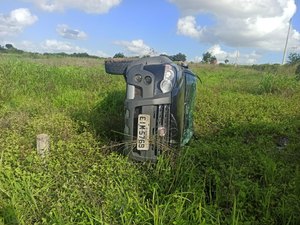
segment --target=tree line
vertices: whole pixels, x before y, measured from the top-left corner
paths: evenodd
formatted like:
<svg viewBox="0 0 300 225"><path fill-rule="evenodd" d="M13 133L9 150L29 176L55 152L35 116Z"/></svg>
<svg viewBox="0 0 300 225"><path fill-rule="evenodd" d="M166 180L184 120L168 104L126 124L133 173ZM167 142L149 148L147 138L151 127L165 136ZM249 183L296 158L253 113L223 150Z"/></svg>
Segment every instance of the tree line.
<svg viewBox="0 0 300 225"><path fill-rule="evenodd" d="M8 53L25 54L33 54L49 56L57 56L70 57L74 57L91 58L100 58L100 57L92 55L88 55L90 54L83 52L85 53L71 53L69 54L64 52L54 53L41 53L43 54L38 53L34 53L21 50L16 48L11 44L6 44L3 46L0 45L0 53Z"/></svg>
<svg viewBox="0 0 300 225"><path fill-rule="evenodd" d="M159 56L165 56L169 58L173 61L184 61L182 62L186 61L186 55L182 53L177 53L179 54L173 55L162 54ZM123 55L125 54L121 52L117 53L112 57L115 58L125 58L128 56ZM142 58L149 57L151 56L149 55L146 55L142 56ZM139 58L137 55L136 58ZM133 58L135 58L134 56Z"/></svg>
<svg viewBox="0 0 300 225"><path fill-rule="evenodd" d="M11 44L7 44L3 46L0 45L0 52L5 53L17 53L21 54L19 53L24 53L24 51L16 48Z"/></svg>
<svg viewBox="0 0 300 225"><path fill-rule="evenodd" d="M69 54L64 52L56 53L42 53L44 54L28 52L16 48L11 44L6 44L3 46L0 45L0 53L14 53L21 54L25 53L42 55L51 56L77 57L88 58L101 58L93 55L89 55L88 53L71 53ZM217 64L218 61L216 56L214 55L210 52L206 52L202 54L202 59L201 63L210 64ZM300 53L292 52L293 53L289 53L287 63L290 64L295 64L300 63ZM173 61L186 61L186 55L182 53L178 53L174 55L161 54L161 56L165 56L169 58ZM126 57L123 53L119 52L114 55L113 58L124 58ZM227 64L229 63L229 59L225 59L224 61L226 65ZM146 55L142 57L148 57L151 55Z"/></svg>
<svg viewBox="0 0 300 225"><path fill-rule="evenodd" d="M216 64L217 62L217 58L210 52L204 52L202 56L202 61L200 62L205 63ZM300 63L300 53L292 52L288 54L288 59L287 63L290 64L295 64ZM225 64L228 64L230 60L226 59L224 60Z"/></svg>

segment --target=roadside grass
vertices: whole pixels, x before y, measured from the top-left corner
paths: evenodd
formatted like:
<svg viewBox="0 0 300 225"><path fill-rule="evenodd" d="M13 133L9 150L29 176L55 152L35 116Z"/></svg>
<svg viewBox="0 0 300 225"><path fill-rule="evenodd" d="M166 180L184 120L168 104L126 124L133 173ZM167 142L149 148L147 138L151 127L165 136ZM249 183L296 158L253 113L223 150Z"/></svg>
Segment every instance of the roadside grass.
<svg viewBox="0 0 300 225"><path fill-rule="evenodd" d="M300 224L300 84L290 68L273 71L245 67L193 65L191 69L199 75L203 82L198 84L198 88L195 115L195 137L189 144L172 157L167 154L159 158L158 164L135 163L116 153L109 147L122 142L123 118L123 103L125 92L125 84L122 76L112 76L105 74L102 60L72 60L61 58L23 58L12 55L0 55L0 224L176 224ZM48 133L52 139L50 153L44 160L38 156L35 149L35 137L41 133Z"/></svg>

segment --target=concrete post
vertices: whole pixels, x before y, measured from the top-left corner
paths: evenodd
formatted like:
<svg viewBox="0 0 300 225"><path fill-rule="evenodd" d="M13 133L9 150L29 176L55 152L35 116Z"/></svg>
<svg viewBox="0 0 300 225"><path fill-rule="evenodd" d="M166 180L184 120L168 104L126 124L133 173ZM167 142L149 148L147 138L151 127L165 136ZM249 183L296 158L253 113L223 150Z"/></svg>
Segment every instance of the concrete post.
<svg viewBox="0 0 300 225"><path fill-rule="evenodd" d="M50 137L46 134L41 134L37 135L37 153L43 158L49 153L50 147Z"/></svg>

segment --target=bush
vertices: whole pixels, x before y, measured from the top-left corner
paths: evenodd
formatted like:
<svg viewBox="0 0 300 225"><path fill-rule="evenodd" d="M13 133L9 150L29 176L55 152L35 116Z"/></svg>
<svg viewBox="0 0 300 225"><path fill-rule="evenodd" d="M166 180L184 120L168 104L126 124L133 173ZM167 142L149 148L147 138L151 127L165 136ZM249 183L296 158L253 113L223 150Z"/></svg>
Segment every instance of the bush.
<svg viewBox="0 0 300 225"><path fill-rule="evenodd" d="M300 78L300 63L296 68L295 74L296 76L296 80L298 80L299 82Z"/></svg>

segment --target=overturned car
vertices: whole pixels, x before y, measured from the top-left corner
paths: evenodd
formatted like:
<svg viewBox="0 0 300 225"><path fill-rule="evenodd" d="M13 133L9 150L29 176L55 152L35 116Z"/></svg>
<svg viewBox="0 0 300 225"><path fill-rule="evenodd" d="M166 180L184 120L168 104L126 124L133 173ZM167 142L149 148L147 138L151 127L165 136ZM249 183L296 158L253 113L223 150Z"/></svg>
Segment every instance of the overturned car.
<svg viewBox="0 0 300 225"><path fill-rule="evenodd" d="M158 156L166 150L185 145L190 140L193 135L193 112L196 88L196 76L186 66L173 63L170 59L164 56L157 56L138 59L110 59L105 61L105 69L108 74L124 75L127 86L126 90L125 109L125 120L124 135L125 143L124 153L132 159L140 161L150 161L155 162Z"/></svg>

